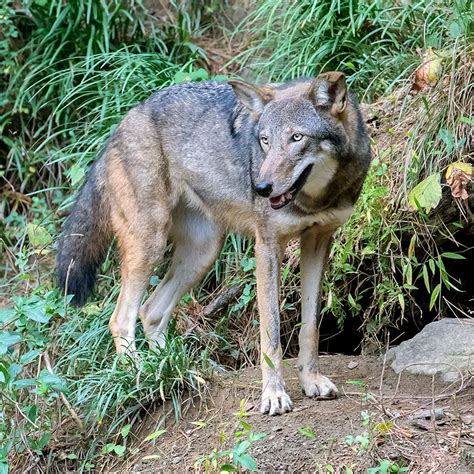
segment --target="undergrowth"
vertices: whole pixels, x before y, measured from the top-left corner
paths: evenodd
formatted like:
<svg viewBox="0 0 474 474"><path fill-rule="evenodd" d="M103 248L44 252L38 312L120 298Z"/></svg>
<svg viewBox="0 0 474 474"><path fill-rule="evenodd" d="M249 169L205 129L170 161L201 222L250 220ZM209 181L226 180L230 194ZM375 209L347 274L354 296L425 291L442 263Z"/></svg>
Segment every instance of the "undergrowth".
<svg viewBox="0 0 474 474"><path fill-rule="evenodd" d="M251 45L234 59L254 71L257 77L279 81L302 76L312 76L322 71L337 70L345 72L349 77L349 81L366 102L389 91L419 64L418 52L430 47L443 49L447 40L465 34L472 26L472 4L467 0L456 0L452 2L422 0L414 2L398 2L382 0L333 0L313 1L263 0L250 12L237 29L237 33L247 37Z"/></svg>
<svg viewBox="0 0 474 474"><path fill-rule="evenodd" d="M234 234L228 237L218 260L201 284L181 300L166 351L150 352L139 333L140 363L115 357L107 326L119 289L117 257L112 248L103 266L95 295L83 309L73 309L56 288L53 273L54 252L62 221L90 165L121 118L133 106L158 89L177 82L206 79L209 60L198 41L226 8L227 2L169 2L169 8L152 16L139 0L24 1L13 3L3 0L0 6L1 42L0 141L1 217L0 346L0 472L6 472L8 463L17 471L32 463L51 470L87 470L129 454L141 443L138 422L166 398L173 414L178 417L182 398L205 393L205 380L221 366L240 367L258 361L258 316L256 308L255 267L252 242ZM407 198L421 180L444 173L449 163L473 159L468 135L472 122L472 28L469 2L404 3L378 2L275 2L259 1L237 33L249 36L253 44L237 59L273 81L335 68L344 70L357 91L366 90L367 99L391 91L396 83L403 87L374 109L374 160L354 215L336 237L323 290L325 318L335 321L341 331L349 319L360 325L363 349L374 351L385 345L391 329L430 310L446 311L446 293L462 285L445 270L449 260L462 258L466 248L456 244L456 235L467 227L465 218L444 229L424 207L408 211ZM282 269L282 343L288 357L296 353L299 307L298 244L289 244ZM427 92L412 94L407 76L421 63L416 48L439 47L443 79ZM240 287L238 298L222 310L205 317L204 307L231 286ZM152 288L164 276L166 261L149 281ZM455 244L456 252L442 250L439 239ZM164 420L159 418L156 429L161 430ZM430 301L420 302L420 291Z"/></svg>

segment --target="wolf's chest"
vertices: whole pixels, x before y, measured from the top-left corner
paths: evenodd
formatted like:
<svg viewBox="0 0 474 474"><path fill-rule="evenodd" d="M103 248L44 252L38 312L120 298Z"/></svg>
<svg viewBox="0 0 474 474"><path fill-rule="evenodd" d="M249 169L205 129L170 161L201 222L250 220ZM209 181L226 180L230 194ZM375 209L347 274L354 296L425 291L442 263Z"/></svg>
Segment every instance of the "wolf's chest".
<svg viewBox="0 0 474 474"><path fill-rule="evenodd" d="M286 237L291 238L297 237L307 229L316 226L321 227L321 230L335 230L347 221L353 211L353 206L345 203L345 205L333 207L311 215L303 216L289 210L280 214L276 210L269 217L270 225L274 230L274 232Z"/></svg>

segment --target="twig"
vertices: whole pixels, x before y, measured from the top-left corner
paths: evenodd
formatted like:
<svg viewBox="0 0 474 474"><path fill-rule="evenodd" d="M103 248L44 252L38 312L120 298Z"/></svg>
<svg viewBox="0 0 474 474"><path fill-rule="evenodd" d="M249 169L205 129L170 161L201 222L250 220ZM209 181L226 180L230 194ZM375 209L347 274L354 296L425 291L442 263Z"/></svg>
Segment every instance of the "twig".
<svg viewBox="0 0 474 474"><path fill-rule="evenodd" d="M227 289L211 302L211 303L204 307L201 313L202 317L208 317L212 315L221 309L226 306L234 299L243 291L241 287L236 285Z"/></svg>
<svg viewBox="0 0 474 474"><path fill-rule="evenodd" d="M83 422L77 414L69 402L63 392L59 392L61 399L72 417L78 426L81 432L85 431ZM48 353L45 351L43 354L44 361L47 369L51 374L54 374Z"/></svg>
<svg viewBox="0 0 474 474"><path fill-rule="evenodd" d="M13 403L18 412L27 422L32 424L35 428L39 429L39 426L34 423L28 416L24 414L20 407L19 403L14 400L7 395L3 390L0 390L0 395L12 403Z"/></svg>
<svg viewBox="0 0 474 474"><path fill-rule="evenodd" d="M425 362L421 363L414 363L406 365L401 371L398 376L397 384L395 390L395 392L392 397L392 402L397 395L401 380L401 376L406 369L413 366L422 365L446 365L453 368L457 370L460 376L461 382L459 388L454 393L459 393L464 387L464 377L462 371L456 366L452 364L443 362L429 363L431 362ZM441 399L438 396L437 399Z"/></svg>
<svg viewBox="0 0 474 474"><path fill-rule="evenodd" d="M384 397L383 396L383 382L386 366L386 362L388 349L389 347L390 337L388 337L384 355L383 360L383 364L380 379L379 391L380 397L380 403L383 413L387 415L385 408L383 404Z"/></svg>
<svg viewBox="0 0 474 474"><path fill-rule="evenodd" d="M434 437L436 444L440 447L438 440L437 433L436 425L435 406L435 375L432 375L432 417L433 431Z"/></svg>

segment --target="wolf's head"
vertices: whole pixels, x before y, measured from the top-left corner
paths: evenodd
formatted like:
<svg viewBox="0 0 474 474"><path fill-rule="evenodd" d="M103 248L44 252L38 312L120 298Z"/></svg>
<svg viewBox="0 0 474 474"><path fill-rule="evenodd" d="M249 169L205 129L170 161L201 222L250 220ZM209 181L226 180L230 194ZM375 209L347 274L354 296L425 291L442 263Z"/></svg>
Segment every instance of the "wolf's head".
<svg viewBox="0 0 474 474"><path fill-rule="evenodd" d="M280 86L257 86L241 81L229 81L237 97L251 113L256 122L256 137L265 156L255 183L255 190L259 195L269 198L271 206L275 209L282 208L295 198L300 189L309 196L317 196L332 178L342 157L346 155L349 139L346 126L349 100L344 73L336 72L327 72L311 80L291 83Z"/></svg>

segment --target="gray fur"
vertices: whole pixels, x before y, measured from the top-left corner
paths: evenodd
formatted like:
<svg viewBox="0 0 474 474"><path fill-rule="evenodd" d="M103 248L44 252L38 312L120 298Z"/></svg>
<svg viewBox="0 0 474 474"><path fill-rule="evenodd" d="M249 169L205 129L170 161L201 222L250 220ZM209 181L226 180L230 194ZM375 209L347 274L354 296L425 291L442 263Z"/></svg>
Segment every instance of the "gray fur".
<svg viewBox="0 0 474 474"><path fill-rule="evenodd" d="M159 91L127 114L92 171L68 219L59 247L58 266L62 288L71 260L75 260L74 271L69 271L68 291L76 292L76 300L82 303L91 287L91 279L112 235L116 235L122 258L122 288L110 325L118 352L129 351L134 354L135 323L139 314L151 344L163 345L166 327L175 305L183 295L199 281L216 258L227 232L235 231L256 237L257 289L260 316L263 384L262 411L272 415L291 410L291 401L285 392L281 369L281 351L279 321L279 275L282 254L289 239L303 236L305 261L303 285L303 321L306 326L300 334L300 378L307 396L334 396L338 389L319 373L317 356L319 285L332 234L349 216L360 192L370 161L369 141L356 100L347 93L344 77L341 73L328 73L315 78L274 85L257 86L235 81L229 83L212 81L173 86ZM173 241L175 249L172 264L166 276L146 303L141 304L151 270L161 257L168 241ZM263 198L255 192L255 183L271 182L271 196ZM75 233L83 234L80 239L71 237Z"/></svg>

